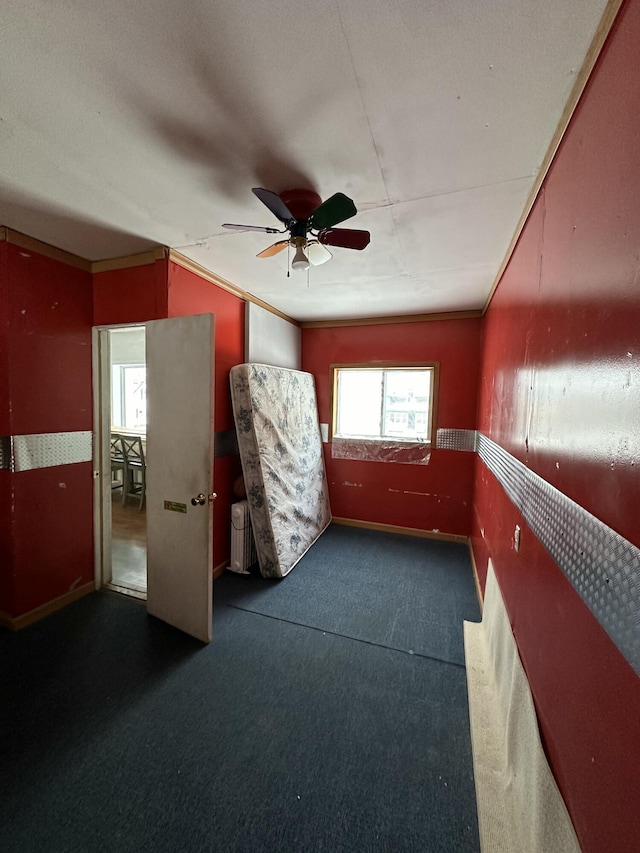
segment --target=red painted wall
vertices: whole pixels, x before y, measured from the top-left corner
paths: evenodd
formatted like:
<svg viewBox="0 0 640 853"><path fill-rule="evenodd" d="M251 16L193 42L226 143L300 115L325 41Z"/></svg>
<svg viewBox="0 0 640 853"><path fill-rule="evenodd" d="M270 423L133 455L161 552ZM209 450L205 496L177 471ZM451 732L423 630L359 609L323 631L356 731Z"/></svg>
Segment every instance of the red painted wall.
<svg viewBox="0 0 640 853"><path fill-rule="evenodd" d="M13 609L15 596L12 566L13 559L11 542L12 532L11 497L12 477L9 471L0 469L0 612L10 613ZM10 419L11 406L10 401L8 354L9 320L9 292L7 266L8 245L3 240L0 244L0 436L11 436Z"/></svg>
<svg viewBox="0 0 640 853"><path fill-rule="evenodd" d="M209 312L215 314L215 377L214 428L217 433L234 429L230 400L228 374L231 366L244 360L244 301L178 265L165 260L158 260L151 264L94 274L94 324L99 325L130 323ZM230 505L232 501L232 484L240 472L239 457L218 457L214 463L214 487L218 496L214 510L214 566L219 566L228 559L230 551Z"/></svg>
<svg viewBox="0 0 640 853"><path fill-rule="evenodd" d="M8 471L0 470L0 611L8 615L15 615L15 590L13 564L12 529L12 514L11 510L12 498L12 475ZM0 378L0 393L4 388L4 381Z"/></svg>
<svg viewBox="0 0 640 853"><path fill-rule="evenodd" d="M10 403L8 350L10 329L9 324L9 294L10 290L8 276L8 244L4 241L0 241L0 393L0 435L11 435L10 420L11 407Z"/></svg>
<svg viewBox="0 0 640 853"><path fill-rule="evenodd" d="M168 262L163 258L152 263L128 268L101 272L93 274L94 325L105 325L142 322L167 317L167 272Z"/></svg>
<svg viewBox="0 0 640 853"><path fill-rule="evenodd" d="M625 3L483 323L484 340L478 423L479 429L579 504L640 547L640 529L637 518L640 435L640 58L640 1ZM533 694L549 758L585 851L636 851L640 849L640 810L638 806L640 739L640 681L484 466L477 461L473 548L483 581L488 556L492 557ZM515 523L523 528L521 550L514 553L510 543Z"/></svg>
<svg viewBox="0 0 640 853"><path fill-rule="evenodd" d="M174 263L169 263L168 317L172 317L209 312L215 314L215 379L214 428L216 433L234 430L234 425L229 386L229 368L244 361L244 300ZM219 566L230 557L230 506L234 499L232 492L233 482L241 472L239 457L235 455L216 458L214 465L214 488L218 496L214 507L214 566Z"/></svg>
<svg viewBox="0 0 640 853"><path fill-rule="evenodd" d="M394 324L343 326L302 330L302 368L315 376L321 422L330 423L330 364L335 363L369 363L377 361L424 362L437 361L440 365L437 427L473 429L475 424L480 338L480 320L467 319ZM471 525L474 457L472 453L433 449L428 465L417 465L332 459L330 445L324 445L333 516L468 536Z"/></svg>
<svg viewBox="0 0 640 853"><path fill-rule="evenodd" d="M91 341L92 295L90 274L6 242L2 247L4 273L0 305L2 332L0 347L0 380L3 402L0 408L0 435L15 435L92 430ZM93 580L93 546L92 513L93 492L92 463L86 462L16 473L0 472L0 506L11 507L9 526L5 520L0 530L3 558L0 574L1 609L10 616L18 616Z"/></svg>

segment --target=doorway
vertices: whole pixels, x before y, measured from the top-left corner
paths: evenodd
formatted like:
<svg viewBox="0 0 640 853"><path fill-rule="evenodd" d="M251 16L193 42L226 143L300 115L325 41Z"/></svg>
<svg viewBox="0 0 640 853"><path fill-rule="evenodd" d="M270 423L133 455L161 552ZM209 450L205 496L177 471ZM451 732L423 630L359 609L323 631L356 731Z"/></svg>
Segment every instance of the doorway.
<svg viewBox="0 0 640 853"><path fill-rule="evenodd" d="M95 578L97 588L107 587L146 600L147 613L207 643L212 635L213 526L214 398L214 315L206 313L115 326L93 327L94 430ZM125 466L126 499L120 492L121 507L133 506L136 519L146 519L146 593L115 584L113 522L117 506L114 494L123 475L117 470L122 461L111 456L112 427L121 426L133 442L136 424L128 425L121 411L126 410L126 384L119 369L123 365L145 367L149 406L141 423L137 422L137 437L144 446L144 464L130 480ZM119 363L110 352L119 345L113 332L134 329L144 331L144 358L140 353ZM125 390L120 414L112 412L112 385L118 381ZM143 416L136 408L143 398L134 395L134 416L139 419ZM140 374L131 373L131 381L140 380ZM138 543L140 550L145 543L141 534ZM130 530L124 534L131 541Z"/></svg>
<svg viewBox="0 0 640 853"><path fill-rule="evenodd" d="M101 467L102 543L102 569L99 585L137 598L146 599L147 587L146 452L147 409L146 404L147 369L146 364L145 326L141 325L106 328L98 330L98 361L100 368L99 428L96 432L100 437L104 461Z"/></svg>

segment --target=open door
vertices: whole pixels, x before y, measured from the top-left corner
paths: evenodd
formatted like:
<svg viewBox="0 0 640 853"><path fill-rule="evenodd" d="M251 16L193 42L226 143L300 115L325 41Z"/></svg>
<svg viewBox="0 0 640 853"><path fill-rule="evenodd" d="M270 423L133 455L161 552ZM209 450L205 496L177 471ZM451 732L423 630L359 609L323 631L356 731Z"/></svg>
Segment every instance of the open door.
<svg viewBox="0 0 640 853"><path fill-rule="evenodd" d="M210 313L148 322L146 328L148 426L147 431L147 607L149 613L205 642L211 641L212 617L213 441L213 397L214 317Z"/></svg>

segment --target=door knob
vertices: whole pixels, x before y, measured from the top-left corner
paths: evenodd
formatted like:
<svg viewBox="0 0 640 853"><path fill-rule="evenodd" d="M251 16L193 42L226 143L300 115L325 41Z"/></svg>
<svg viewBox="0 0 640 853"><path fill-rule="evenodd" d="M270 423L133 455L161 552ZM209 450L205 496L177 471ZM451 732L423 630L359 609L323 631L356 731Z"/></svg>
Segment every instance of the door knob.
<svg viewBox="0 0 640 853"><path fill-rule="evenodd" d="M211 504L217 499L217 494L214 492L209 495L208 497L203 493L198 494L197 496L191 499L191 503L193 506L204 505L207 503Z"/></svg>

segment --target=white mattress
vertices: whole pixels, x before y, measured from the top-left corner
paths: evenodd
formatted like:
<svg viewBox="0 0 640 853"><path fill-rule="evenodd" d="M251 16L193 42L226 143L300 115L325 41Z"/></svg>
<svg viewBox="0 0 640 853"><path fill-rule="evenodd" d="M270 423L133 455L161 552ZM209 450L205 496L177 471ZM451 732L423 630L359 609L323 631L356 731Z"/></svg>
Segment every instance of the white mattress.
<svg viewBox="0 0 640 853"><path fill-rule="evenodd" d="M265 577L282 578L291 570L331 521L331 517L313 375L304 372L259 364L240 364L230 370L231 395L247 498L261 574Z"/></svg>

